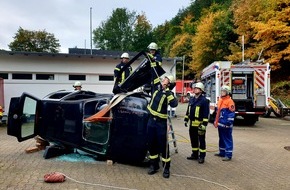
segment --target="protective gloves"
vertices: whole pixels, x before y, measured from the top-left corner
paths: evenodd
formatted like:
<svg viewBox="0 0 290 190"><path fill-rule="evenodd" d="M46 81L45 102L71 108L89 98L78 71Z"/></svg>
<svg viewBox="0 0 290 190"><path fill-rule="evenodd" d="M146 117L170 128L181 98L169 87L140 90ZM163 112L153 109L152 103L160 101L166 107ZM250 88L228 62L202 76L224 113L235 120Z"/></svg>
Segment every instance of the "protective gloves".
<svg viewBox="0 0 290 190"><path fill-rule="evenodd" d="M198 134L200 135L204 135L206 131L206 126L204 125L199 125L198 130Z"/></svg>

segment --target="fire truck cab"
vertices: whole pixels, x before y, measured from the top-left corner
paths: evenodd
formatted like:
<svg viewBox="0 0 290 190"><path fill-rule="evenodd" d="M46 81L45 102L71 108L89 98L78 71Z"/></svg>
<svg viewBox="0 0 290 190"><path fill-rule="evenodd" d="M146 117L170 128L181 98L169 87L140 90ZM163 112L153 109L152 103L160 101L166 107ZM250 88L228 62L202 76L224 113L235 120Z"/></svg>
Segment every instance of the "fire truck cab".
<svg viewBox="0 0 290 190"><path fill-rule="evenodd" d="M245 62L237 64L233 64L228 61L218 61L214 62L203 70L201 77L205 85L205 90L207 98L210 100L210 109L211 121L215 116L215 112L217 105L218 100L220 96L220 89L223 85L227 85L231 87L231 96L235 103L236 109L236 116L242 116L248 124L253 125L258 121L259 116L265 114L265 113L269 106L270 90L270 68L268 63L252 62Z"/></svg>

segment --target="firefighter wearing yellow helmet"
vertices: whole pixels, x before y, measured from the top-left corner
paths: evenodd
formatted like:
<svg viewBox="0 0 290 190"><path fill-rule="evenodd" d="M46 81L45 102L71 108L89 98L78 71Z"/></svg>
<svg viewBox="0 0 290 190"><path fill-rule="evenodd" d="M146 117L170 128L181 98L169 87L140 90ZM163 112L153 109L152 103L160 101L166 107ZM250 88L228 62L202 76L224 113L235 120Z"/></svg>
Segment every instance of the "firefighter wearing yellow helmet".
<svg viewBox="0 0 290 190"><path fill-rule="evenodd" d="M151 99L147 107L148 111L149 111L150 115L147 126L148 130L148 144L149 150L150 166L148 172L149 176L154 174L160 169L159 162L159 158L161 157L163 172L163 178L170 178L170 166L171 160L169 152L169 148L167 140L167 117L168 119L167 110L168 106L175 107L178 105L178 101L171 90L171 86L174 82L174 77L171 75L167 75L162 78L161 84L159 83L155 85L153 91Z"/></svg>
<svg viewBox="0 0 290 190"><path fill-rule="evenodd" d="M203 94L204 92L204 86L202 82L197 82L193 87L194 92L194 96L190 97L187 109L184 120L185 124L185 127L188 127L188 122L189 124L189 134L191 142L192 151L191 155L186 159L190 160L198 160L198 163L203 164L205 160L206 152L206 143L205 138L206 128L208 123L209 113L209 102Z"/></svg>
<svg viewBox="0 0 290 190"><path fill-rule="evenodd" d="M115 84L118 84L116 85L123 83L123 82L132 72L132 68L131 66L127 66L127 68L125 70L121 71L124 66L128 63L130 58L128 53L126 52L125 52L121 55L120 59L121 57L121 62L115 67L114 72L114 78L116 82Z"/></svg>

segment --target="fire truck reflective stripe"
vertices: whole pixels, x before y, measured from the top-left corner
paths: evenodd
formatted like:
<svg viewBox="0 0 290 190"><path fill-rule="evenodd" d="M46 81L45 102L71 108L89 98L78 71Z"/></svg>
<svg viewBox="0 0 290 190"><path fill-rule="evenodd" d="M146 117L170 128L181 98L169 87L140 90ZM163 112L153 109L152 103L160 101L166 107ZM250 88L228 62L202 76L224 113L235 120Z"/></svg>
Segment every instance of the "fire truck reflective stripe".
<svg viewBox="0 0 290 190"><path fill-rule="evenodd" d="M221 86L225 85L229 85L230 77L230 72L226 69L222 69L221 72L222 73L221 76Z"/></svg>
<svg viewBox="0 0 290 190"><path fill-rule="evenodd" d="M265 75L265 71L267 71L263 68L264 69L257 69L255 70L256 80L256 84L258 88L264 88Z"/></svg>

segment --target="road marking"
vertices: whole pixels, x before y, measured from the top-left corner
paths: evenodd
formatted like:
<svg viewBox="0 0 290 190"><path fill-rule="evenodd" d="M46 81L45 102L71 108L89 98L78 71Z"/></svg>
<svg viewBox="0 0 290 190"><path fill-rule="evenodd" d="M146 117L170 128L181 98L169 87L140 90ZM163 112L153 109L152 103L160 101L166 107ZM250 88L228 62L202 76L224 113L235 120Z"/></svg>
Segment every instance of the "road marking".
<svg viewBox="0 0 290 190"><path fill-rule="evenodd" d="M279 124L284 126L285 125L290 125L290 123L283 123Z"/></svg>

